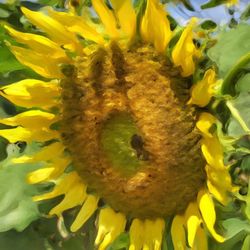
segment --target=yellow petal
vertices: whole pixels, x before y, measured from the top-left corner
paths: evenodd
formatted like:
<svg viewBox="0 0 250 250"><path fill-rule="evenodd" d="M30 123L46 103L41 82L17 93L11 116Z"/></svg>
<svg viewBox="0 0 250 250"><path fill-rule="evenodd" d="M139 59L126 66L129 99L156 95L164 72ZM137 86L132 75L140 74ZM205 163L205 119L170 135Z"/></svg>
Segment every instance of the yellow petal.
<svg viewBox="0 0 250 250"><path fill-rule="evenodd" d="M132 1L130 0L111 0L111 3L114 9L116 15L119 21L119 23L123 32L131 39L134 37L136 29L136 15L134 9L132 5Z"/></svg>
<svg viewBox="0 0 250 250"><path fill-rule="evenodd" d="M82 204L85 200L87 198L86 187L85 185L80 182L76 183L74 183L70 190L66 193L64 199L55 207L49 212L49 215L53 215L54 214L58 216L60 216L62 212L66 210L77 206Z"/></svg>
<svg viewBox="0 0 250 250"><path fill-rule="evenodd" d="M194 85L191 91L191 98L189 101L190 104L195 104L201 107L205 107L210 101L215 92L215 88L214 88L217 82L216 79L215 71L212 69L210 69L206 71L204 76L203 79Z"/></svg>
<svg viewBox="0 0 250 250"><path fill-rule="evenodd" d="M188 239L188 243L190 247L193 247L194 242L196 234L201 222L200 223L200 219L196 216L192 216L188 219L187 223Z"/></svg>
<svg viewBox="0 0 250 250"><path fill-rule="evenodd" d="M204 156L208 164L212 167L218 169L225 169L225 166L223 160L223 152L222 147L217 137L215 136L211 137L213 138L203 138L201 144L202 142L202 144L201 148Z"/></svg>
<svg viewBox="0 0 250 250"><path fill-rule="evenodd" d="M164 52L172 36L172 32L170 29L170 24L166 16L167 14L163 7L159 2L160 1L152 0L148 0L147 3L146 9L143 17L142 18L140 30L141 31L141 35L144 41L148 42L153 43L156 49L160 52ZM156 24L157 21L157 26Z"/></svg>
<svg viewBox="0 0 250 250"><path fill-rule="evenodd" d="M228 204L229 200L229 198L227 190L221 190L220 187L217 187L214 185L208 180L207 179L207 184L209 192L213 195L215 199L219 201L221 204L226 205Z"/></svg>
<svg viewBox="0 0 250 250"><path fill-rule="evenodd" d="M74 185L74 183L77 183L82 181L76 172L72 172L68 174L67 174L57 181L55 186L53 190L52 191L41 195L35 196L33 198L34 201L39 201L54 198L61 195L66 194Z"/></svg>
<svg viewBox="0 0 250 250"><path fill-rule="evenodd" d="M209 113L205 113L205 112L200 114L199 119L196 124L197 128L203 133L203 136L206 136L212 138L210 137L214 137L213 136L210 130L212 126L212 125L216 124L216 118L212 115Z"/></svg>
<svg viewBox="0 0 250 250"><path fill-rule="evenodd" d="M22 106L28 108L36 107L47 108L52 107L58 104L58 100L57 99L60 95L61 90L59 86L57 81L46 82L34 79L27 79L2 87L0 90L0 95L1 95L18 106Z"/></svg>
<svg viewBox="0 0 250 250"><path fill-rule="evenodd" d="M38 151L39 152L33 155L24 155L18 158L14 158L12 161L12 162L17 163L32 163L41 161L45 161L50 160L57 157L57 156L61 155L65 148L63 144L58 142L56 142L44 147Z"/></svg>
<svg viewBox="0 0 250 250"><path fill-rule="evenodd" d="M224 171L223 169L216 169L212 168L208 165L207 164L206 169L209 180L213 183L217 183L215 184L222 186L220 187L224 187L231 186L231 180L230 174L229 174L227 169L225 167ZM222 179L223 181L223 182L221 181ZM230 185L228 185L229 183Z"/></svg>
<svg viewBox="0 0 250 250"><path fill-rule="evenodd" d="M197 231L200 226L201 222L202 222L200 213L199 212L198 207L196 202L190 202L185 212L185 217L187 229L188 243L191 248L193 247L193 246Z"/></svg>
<svg viewBox="0 0 250 250"><path fill-rule="evenodd" d="M148 249L161 250L162 238L164 231L165 227L165 223L163 219L159 219L151 220L146 219L144 225L145 234L144 235L144 248L142 249Z"/></svg>
<svg viewBox="0 0 250 250"><path fill-rule="evenodd" d="M226 205L230 200L229 192L230 193L231 193L235 192L235 188L232 185L231 177L227 169L226 168L222 169L215 169L208 165L206 166L207 178L207 183L209 191L214 195L214 197L224 205Z"/></svg>
<svg viewBox="0 0 250 250"><path fill-rule="evenodd" d="M17 59L19 61L24 65L29 67L37 73L44 77L51 79L52 78L62 78L64 77L62 73L60 68L60 64L64 62L60 59L50 57L50 54L46 55L44 54L38 53L30 49L23 48L15 46L10 46L10 49ZM68 59L65 59L65 63L67 63Z"/></svg>
<svg viewBox="0 0 250 250"><path fill-rule="evenodd" d="M67 166L71 163L71 159L69 157L61 156L60 158L56 158L51 161L53 162L43 168L32 172L28 174L27 178L27 182L31 184L39 183L39 182L56 179L58 177L63 173Z"/></svg>
<svg viewBox="0 0 250 250"><path fill-rule="evenodd" d="M57 158L53 158L55 159L51 160L51 164L49 164L49 166L54 168L54 170L52 174L51 173L50 178L56 180L64 171L70 164L72 161L71 157L63 155L62 155Z"/></svg>
<svg viewBox="0 0 250 250"><path fill-rule="evenodd" d="M190 22L187 26L182 33L180 38L176 44L173 50L172 54L172 58L175 66L180 66L182 70L182 76L186 77L191 75L195 72L195 67L194 56L199 56L199 50L197 50L193 42L193 27L196 23L196 19L192 18Z"/></svg>
<svg viewBox="0 0 250 250"><path fill-rule="evenodd" d="M184 226L185 222L184 216L176 215L173 220L171 228L171 234L174 247L175 250L185 250L186 248L186 239Z"/></svg>
<svg viewBox="0 0 250 250"><path fill-rule="evenodd" d="M227 0L226 3L228 7L230 7L234 5L237 5L239 2L239 0Z"/></svg>
<svg viewBox="0 0 250 250"><path fill-rule="evenodd" d="M67 30L61 23L46 15L40 12L36 11L32 11L26 8L22 7L21 8L21 9L25 16L35 25L39 28L46 32L51 39L61 45L67 48L72 48L72 50L77 50L81 51L81 47L79 42L77 40L76 36Z"/></svg>
<svg viewBox="0 0 250 250"><path fill-rule="evenodd" d="M105 250L108 245L113 242L115 238L121 234L125 229L126 221L126 217L122 213L118 213L114 212L111 208L107 207L108 208L101 209L99 216L98 223L98 231L97 236L95 242L96 245L100 245L98 249L101 250Z"/></svg>
<svg viewBox="0 0 250 250"><path fill-rule="evenodd" d="M191 216L195 216L199 218L200 218L200 215L197 203L195 202L190 202L186 210L184 215L185 221L189 221L188 220Z"/></svg>
<svg viewBox="0 0 250 250"><path fill-rule="evenodd" d="M17 128L8 129L4 129L0 130L0 136L1 136L7 139L10 143L14 143L18 141L24 141L28 143L33 142L31 141L43 142L48 140L55 139L59 137L59 133L57 131L47 130L32 130L21 127L15 127Z"/></svg>
<svg viewBox="0 0 250 250"><path fill-rule="evenodd" d="M21 127L16 127L18 128L10 129L6 129L0 130L0 136L1 136L7 139L10 143L14 143L18 141L26 141L28 137L29 138L31 137L31 133L30 131L26 129Z"/></svg>
<svg viewBox="0 0 250 250"><path fill-rule="evenodd" d="M11 36L14 37L17 42L22 43L29 46L34 52L39 53L45 55L49 55L50 58L57 58L55 59L63 58L65 62L65 60L67 57L64 50L54 42L53 42L49 39L43 36L29 33L25 33L17 31L8 26L4 26Z"/></svg>
<svg viewBox="0 0 250 250"><path fill-rule="evenodd" d="M85 39L93 41L99 44L104 44L104 40L102 36L93 28L86 23L88 21L83 18L85 17L76 16L68 13L55 11L51 8L48 9L49 16L50 16L55 20L56 20L62 24L67 28L70 32L75 33L85 38Z"/></svg>
<svg viewBox="0 0 250 250"><path fill-rule="evenodd" d="M215 231L214 226L214 225L216 221L216 215L213 202L211 197L210 196L206 191L203 190L199 192L198 199L199 207L204 221L209 231L215 240L221 243L225 241L225 238L224 238Z"/></svg>
<svg viewBox="0 0 250 250"><path fill-rule="evenodd" d="M49 126L56 121L56 119L55 115L50 113L38 110L31 110L19 114L15 116L7 118L1 119L0 118L0 123L7 125L14 126L20 126L31 129L42 129L43 127L47 128L51 127Z"/></svg>
<svg viewBox="0 0 250 250"><path fill-rule="evenodd" d="M31 184L33 184L41 182L45 180L50 177L51 173L52 174L54 170L54 168L43 168L32 172L27 175L27 182Z"/></svg>
<svg viewBox="0 0 250 250"><path fill-rule="evenodd" d="M9 118L0 119L0 123L12 126L18 126L20 127L9 129L0 130L0 134L11 142L22 141L30 142L33 141L44 141L56 138L59 136L58 132L50 130L49 128L52 123L56 121L55 119L55 115L45 112L38 110L30 110Z"/></svg>
<svg viewBox="0 0 250 250"><path fill-rule="evenodd" d="M83 226L86 221L92 216L95 211L96 211L99 198L93 195L88 195L88 196L82 207L79 212L70 229L72 232L76 232L79 228Z"/></svg>
<svg viewBox="0 0 250 250"><path fill-rule="evenodd" d="M144 224L141 220L137 219L134 219L130 227L130 233L129 231L130 239L130 243L129 250L141 250L144 242Z"/></svg>
<svg viewBox="0 0 250 250"><path fill-rule="evenodd" d="M105 27L108 34L111 38L117 38L118 36L117 25L116 20L114 16L112 11L109 9L104 0L92 0L92 3L95 10L96 11Z"/></svg>
<svg viewBox="0 0 250 250"><path fill-rule="evenodd" d="M200 227L199 227L197 231L195 240L194 244L194 248L193 246L192 250L208 250L208 244L207 240L208 238L206 234L204 229Z"/></svg>

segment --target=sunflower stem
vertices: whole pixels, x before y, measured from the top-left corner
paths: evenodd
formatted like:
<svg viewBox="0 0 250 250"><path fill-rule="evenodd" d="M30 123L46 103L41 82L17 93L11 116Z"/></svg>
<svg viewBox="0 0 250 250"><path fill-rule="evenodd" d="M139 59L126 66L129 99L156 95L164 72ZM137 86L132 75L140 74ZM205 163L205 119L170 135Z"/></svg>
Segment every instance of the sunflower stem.
<svg viewBox="0 0 250 250"><path fill-rule="evenodd" d="M250 133L250 130L245 122L242 118L238 111L233 105L231 102L232 101L227 101L226 104L230 111L232 115L238 122L242 128L246 133Z"/></svg>
<svg viewBox="0 0 250 250"><path fill-rule="evenodd" d="M250 61L250 53L247 53L247 54L241 57L239 61L237 61L237 62L228 73L225 78L224 82L223 82L221 90L222 94L228 94L233 93L234 95L235 91L234 86L237 81L237 79L239 76L239 74L243 67L249 63Z"/></svg>

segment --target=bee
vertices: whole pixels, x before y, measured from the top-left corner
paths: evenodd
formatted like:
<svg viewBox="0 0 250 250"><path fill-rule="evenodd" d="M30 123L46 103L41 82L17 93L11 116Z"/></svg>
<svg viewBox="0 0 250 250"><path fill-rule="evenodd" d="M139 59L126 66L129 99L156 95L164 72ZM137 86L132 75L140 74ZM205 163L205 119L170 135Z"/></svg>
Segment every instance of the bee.
<svg viewBox="0 0 250 250"><path fill-rule="evenodd" d="M136 151L137 155L137 158L140 160L145 161L149 160L149 153L144 149L144 145L143 138L140 136L136 134L134 134L131 138L131 139L130 143L132 148Z"/></svg>
<svg viewBox="0 0 250 250"><path fill-rule="evenodd" d="M65 6L67 9L71 7L76 8L80 6L81 2L81 0L66 0L65 2Z"/></svg>

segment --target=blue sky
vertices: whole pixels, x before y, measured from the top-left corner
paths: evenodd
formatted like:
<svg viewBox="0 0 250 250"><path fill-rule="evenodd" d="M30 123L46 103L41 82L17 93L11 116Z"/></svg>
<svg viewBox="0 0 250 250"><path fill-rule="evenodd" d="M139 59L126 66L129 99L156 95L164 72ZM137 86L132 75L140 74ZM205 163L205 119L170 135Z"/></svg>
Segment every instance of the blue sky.
<svg viewBox="0 0 250 250"><path fill-rule="evenodd" d="M233 16L230 16L225 5L221 5L214 8L207 9L203 10L199 7L203 4L206 3L211 0L190 0L191 3L195 10L196 11L189 11L182 3L178 4L170 3L166 7L170 15L174 17L179 24L184 25L186 24L189 19L193 16L197 17L201 19L210 19L217 23L217 24L222 25L228 23L232 17ZM240 3L236 6L234 7L236 11L233 17L237 19L244 10L249 3L250 5L250 0L239 0ZM0 3L4 3L16 1L14 0L0 0ZM31 2L35 2L38 0L26 0Z"/></svg>
<svg viewBox="0 0 250 250"><path fill-rule="evenodd" d="M196 11L189 11L182 3L177 5L172 3L168 4L167 7L168 12L177 20L179 24L183 25L193 16L203 19L210 19L217 23L218 24L222 25L229 22L232 17L228 12L228 8L224 5L222 5L212 8L206 9L204 10L199 7L202 5L208 2L208 0L192 0L190 1L195 10ZM249 3L250 5L250 0L240 0L238 5L234 6L233 8L235 9L235 13L233 17L237 19L244 10Z"/></svg>

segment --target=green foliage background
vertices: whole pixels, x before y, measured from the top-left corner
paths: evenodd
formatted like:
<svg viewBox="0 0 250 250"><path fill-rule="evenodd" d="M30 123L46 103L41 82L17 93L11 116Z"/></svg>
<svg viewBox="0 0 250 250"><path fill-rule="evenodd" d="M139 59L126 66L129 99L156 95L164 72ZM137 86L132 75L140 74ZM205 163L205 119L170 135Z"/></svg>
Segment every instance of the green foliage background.
<svg viewBox="0 0 250 250"><path fill-rule="evenodd" d="M239 24L229 25L221 27L211 20L204 21L200 27L204 30L208 38L206 41L209 48L203 63L208 59L214 62L219 74L219 78L224 79L222 90L218 95L211 109L215 111L222 124L219 133L221 142L225 148L225 161L232 165L231 172L234 183L241 186L240 192L236 196L233 203L226 207L216 204L218 219L217 228L226 234L227 240L224 244L219 244L210 239L209 249L216 250L234 250L239 249L246 250L250 249L250 187L249 183L250 163L250 60L246 59L242 65L241 60L250 53L249 6L239 20ZM26 153L30 153L38 149L39 145L26 146L24 143L10 144L4 139L0 137L0 250L52 250L56 249L75 250L90 250L95 248L93 244L96 232L94 215L81 230L73 235L68 229L78 209L73 209L64 214L64 219L47 218L46 214L62 197L46 202L36 203L32 202L32 196L50 189L51 185L27 185L26 180L26 174L40 166L32 164L13 164L11 160L15 157ZM0 82L1 86L27 78L41 78L36 73L19 63L8 49L7 42L15 43L4 30L3 24L10 24L19 30L30 32L38 32L23 16L20 10L20 5L33 9L38 9L43 6L50 5L56 8L64 8L65 2L61 0L40 0L36 2L22 1L6 1L0 4ZM4 99L0 97L0 117L8 117L21 111ZM129 244L129 237L127 233L122 233L109 248L109 250L127 249ZM173 250L170 234L165 234L164 239L163 250ZM212 7L222 3L223 1L212 0L202 8ZM134 4L140 8L145 4L145 0L136 0ZM186 7L192 10L192 4L188 1L183 1ZM81 4L91 6L91 0L84 0ZM174 27L178 25L177 21L171 18L171 22ZM165 226L169 229L171 220ZM200 71L204 70L202 64ZM5 127L0 125L1 129Z"/></svg>

